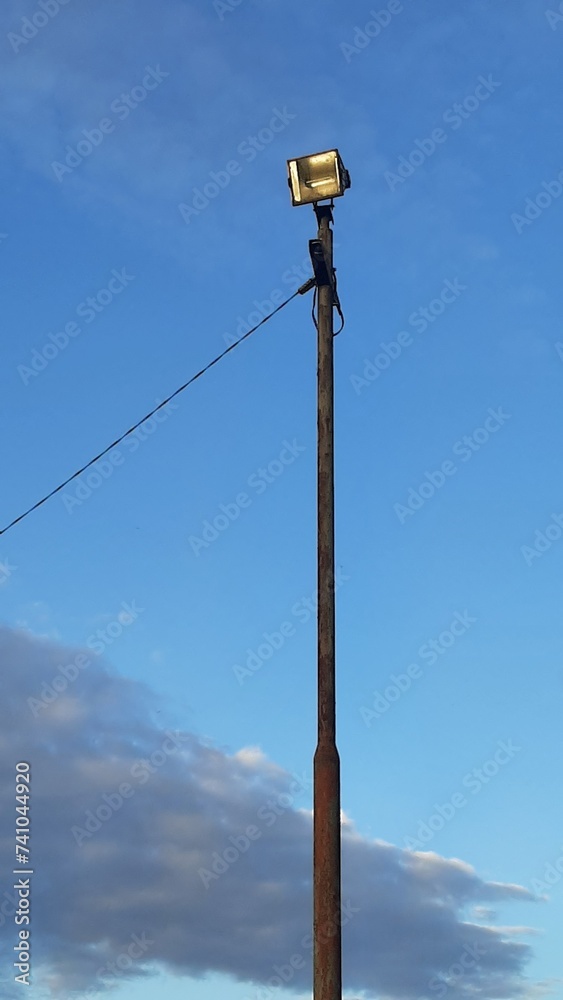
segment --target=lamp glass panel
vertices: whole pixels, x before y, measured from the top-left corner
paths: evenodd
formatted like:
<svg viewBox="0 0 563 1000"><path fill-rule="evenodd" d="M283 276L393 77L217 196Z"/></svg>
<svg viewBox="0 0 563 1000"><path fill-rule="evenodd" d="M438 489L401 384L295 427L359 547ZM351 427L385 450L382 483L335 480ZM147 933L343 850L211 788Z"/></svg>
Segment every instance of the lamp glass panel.
<svg viewBox="0 0 563 1000"><path fill-rule="evenodd" d="M290 173L294 202L298 204L318 201L339 196L342 192L338 155L336 151L330 151L322 154L317 154L290 162Z"/></svg>

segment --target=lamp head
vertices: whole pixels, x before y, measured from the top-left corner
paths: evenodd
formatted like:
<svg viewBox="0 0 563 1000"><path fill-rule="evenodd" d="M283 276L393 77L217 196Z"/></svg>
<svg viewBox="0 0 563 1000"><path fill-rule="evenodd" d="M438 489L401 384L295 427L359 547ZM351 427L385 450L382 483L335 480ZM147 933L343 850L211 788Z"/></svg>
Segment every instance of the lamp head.
<svg viewBox="0 0 563 1000"><path fill-rule="evenodd" d="M351 185L350 176L343 164L339 151L335 149L287 161L288 165L288 182L290 187L293 206L308 204L315 204L320 201L342 196Z"/></svg>

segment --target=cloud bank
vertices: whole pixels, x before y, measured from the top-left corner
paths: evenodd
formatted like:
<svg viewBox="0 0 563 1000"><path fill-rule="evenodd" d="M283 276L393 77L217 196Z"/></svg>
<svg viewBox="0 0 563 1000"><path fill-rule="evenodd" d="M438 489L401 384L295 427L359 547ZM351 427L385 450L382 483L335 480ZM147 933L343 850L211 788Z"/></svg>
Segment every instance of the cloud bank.
<svg viewBox="0 0 563 1000"><path fill-rule="evenodd" d="M310 774L290 775L251 747L229 755L187 732L159 729L153 720L157 697L143 684L118 676L91 651L66 649L26 633L0 628L0 666L5 691L0 707L1 856L0 917L5 942L15 937L12 897L14 772L16 761L30 761L32 774L33 928L32 960L37 983L59 999L108 986L118 977L143 977L156 968L182 975L226 974L248 984L248 998L266 1000L280 983L297 990L309 990L311 979L311 856ZM363 837L347 821L343 830L343 935L345 987L365 995L404 1000L426 996L457 1000L528 997L533 990L524 973L532 950L521 940L522 928L494 927L494 908L506 902L535 900L523 886L483 881L467 863L429 853L414 853ZM3 972L7 990L14 974L5 952Z"/></svg>

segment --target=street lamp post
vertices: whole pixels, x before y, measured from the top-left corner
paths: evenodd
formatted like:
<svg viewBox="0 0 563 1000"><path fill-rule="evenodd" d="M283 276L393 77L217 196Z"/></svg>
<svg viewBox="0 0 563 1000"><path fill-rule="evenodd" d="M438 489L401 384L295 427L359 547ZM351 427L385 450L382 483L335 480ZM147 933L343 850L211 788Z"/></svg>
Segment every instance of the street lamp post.
<svg viewBox="0 0 563 1000"><path fill-rule="evenodd" d="M342 1000L341 949L341 831L340 808L340 762L336 742L335 653L334 466L334 441L333 314L337 302L332 245L332 199L343 194L351 181L336 150L287 162L293 205L313 203L318 224L318 238L309 242L318 296L317 322L318 338L318 484L317 488L318 526L318 740L314 758L313 885L313 1000ZM330 204L318 204L330 198Z"/></svg>

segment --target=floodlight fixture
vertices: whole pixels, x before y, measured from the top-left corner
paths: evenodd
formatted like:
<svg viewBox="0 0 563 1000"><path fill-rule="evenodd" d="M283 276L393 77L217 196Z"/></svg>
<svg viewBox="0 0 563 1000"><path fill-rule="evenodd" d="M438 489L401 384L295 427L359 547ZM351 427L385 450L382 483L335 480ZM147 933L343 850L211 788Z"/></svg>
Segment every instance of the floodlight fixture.
<svg viewBox="0 0 563 1000"><path fill-rule="evenodd" d="M320 201L342 196L351 185L350 176L343 164L339 151L335 149L287 161L288 167L288 182L290 187L293 206L308 204L315 204Z"/></svg>

